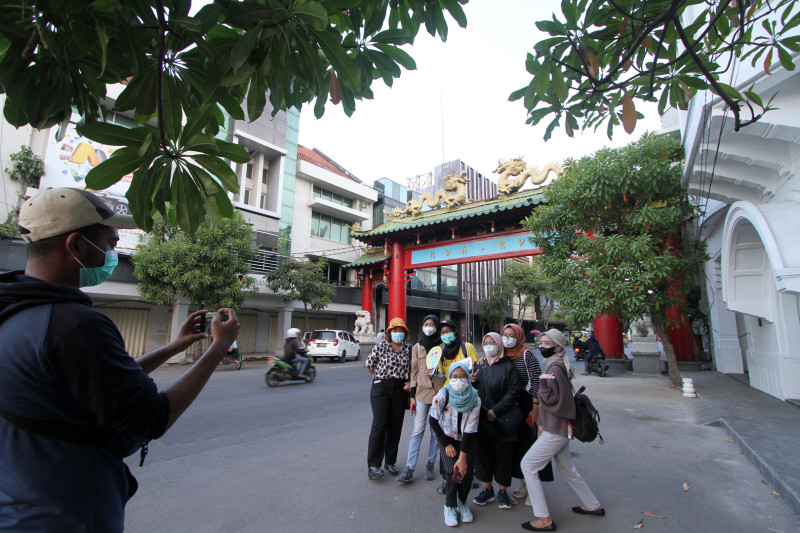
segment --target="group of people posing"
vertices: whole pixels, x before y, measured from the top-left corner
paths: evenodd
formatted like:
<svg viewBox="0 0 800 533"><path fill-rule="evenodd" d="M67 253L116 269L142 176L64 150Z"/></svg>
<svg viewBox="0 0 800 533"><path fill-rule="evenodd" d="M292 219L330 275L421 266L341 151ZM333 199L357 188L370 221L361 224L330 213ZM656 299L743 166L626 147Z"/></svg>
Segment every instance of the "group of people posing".
<svg viewBox="0 0 800 533"><path fill-rule="evenodd" d="M545 372L531 350L526 348L524 331L518 324L508 324L497 333L489 333L482 338L483 357L479 358L474 346L461 340L456 323L430 315L424 318L420 341L413 346L406 341L409 331L403 319L393 318L386 329L386 338L376 344L366 360L365 368L374 376L370 393L373 418L368 445L368 476L371 480L383 477L386 471L403 484L413 481L426 425L431 427L430 440L424 478L430 480L437 479L437 469L443 480L437 490L446 496L443 509L446 526L472 522L474 517L467 500L475 477L481 490L471 502L482 507L496 501L501 509L511 509L512 497L529 500L535 518L522 524L523 529L534 531L556 531L545 500L541 481L553 481L551 461L579 498L581 505L571 508L576 513L603 516L605 511L572 464L569 450L568 423L575 416L570 363L565 351L567 340L559 330L551 329L540 336L540 346ZM415 415L405 468L401 474L396 464L404 416L407 407ZM435 368L427 368L428 353L437 346L443 352ZM512 478L522 479L522 485L509 496Z"/></svg>

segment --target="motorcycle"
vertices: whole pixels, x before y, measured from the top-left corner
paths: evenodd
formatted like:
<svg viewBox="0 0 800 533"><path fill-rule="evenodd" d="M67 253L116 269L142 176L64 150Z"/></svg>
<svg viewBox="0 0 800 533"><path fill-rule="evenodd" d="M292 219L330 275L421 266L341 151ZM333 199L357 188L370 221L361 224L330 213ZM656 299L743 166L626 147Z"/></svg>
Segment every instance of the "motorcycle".
<svg viewBox="0 0 800 533"><path fill-rule="evenodd" d="M610 367L606 363L606 357L605 353L601 351L601 352L590 360L589 365L589 373L597 373L601 377L605 376Z"/></svg>
<svg viewBox="0 0 800 533"><path fill-rule="evenodd" d="M316 371L313 357L307 354L303 354L309 361L304 378L298 377L296 368L291 364L286 362L282 359L278 358L269 358L267 362L273 365L265 374L265 381L268 387L276 387L285 381L304 381L308 383L312 382L316 376Z"/></svg>
<svg viewBox="0 0 800 533"><path fill-rule="evenodd" d="M576 361L580 361L584 360L588 352L584 349L576 348L574 350L574 356Z"/></svg>

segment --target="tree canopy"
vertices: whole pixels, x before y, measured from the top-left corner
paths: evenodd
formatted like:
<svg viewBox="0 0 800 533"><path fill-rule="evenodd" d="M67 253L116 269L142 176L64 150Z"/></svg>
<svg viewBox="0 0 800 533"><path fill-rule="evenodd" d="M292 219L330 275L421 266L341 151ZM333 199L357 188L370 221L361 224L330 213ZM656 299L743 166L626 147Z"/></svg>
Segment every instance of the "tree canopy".
<svg viewBox="0 0 800 533"><path fill-rule="evenodd" d="M647 134L637 141L619 149L603 149L590 156L568 161L565 173L545 191L547 203L538 207L524 222L533 233L532 241L545 252L540 258L542 270L552 279L552 294L567 313L570 323L588 323L602 314L616 315L624 322L636 321L646 314L651 314L670 361L670 377L673 384L679 377L674 352L669 344L667 310L671 308L681 313L686 313L686 295L696 283L695 277L703 260L707 259L702 244L690 233L685 233L681 244L681 228L696 213L680 183L683 153L679 143L671 138Z"/></svg>
<svg viewBox="0 0 800 533"><path fill-rule="evenodd" d="M668 106L685 110L690 99L700 90L708 89L720 97L733 114L735 130L759 120L772 107L752 88L741 91L723 82L740 60L762 65L767 75L779 64L788 71L796 68L791 52L800 52L800 10L795 0L646 0L561 0L561 13L536 23L537 28L550 36L537 43L526 61L526 69L533 77L529 85L511 93L510 100L522 99L529 114L527 123L535 125L546 118L550 121L544 135L546 141L557 126L563 125L569 137L580 128L597 128L606 123L608 138L620 124L629 134L643 115L636 110L635 101L658 102L658 111L662 115Z"/></svg>
<svg viewBox="0 0 800 533"><path fill-rule="evenodd" d="M294 301L303 302L305 314L305 331L309 330L309 309L318 310L324 309L335 299L336 289L326 278L327 260L323 258L318 261L301 261L291 257L282 260L278 268L270 272L266 276L267 285L273 292L278 293L282 302L287 303Z"/></svg>
<svg viewBox="0 0 800 533"><path fill-rule="evenodd" d="M274 113L315 101L314 114L321 116L329 99L352 115L357 100L373 98L372 83L378 79L390 86L403 69L415 69L415 61L398 46L413 42L423 25L427 32L446 41L448 30L446 12L463 28L467 22L461 6L468 0L270 0L248 1L215 0L191 15L191 0L120 1L24 0L20 2L0 2L0 90L6 94L4 116L12 126L57 127L62 137L74 110L81 116L78 133L101 143L122 147L87 175L87 188L104 189L131 172L134 176L127 197L138 227L150 231L155 213L186 230L195 231L207 217L232 216L233 209L227 193L238 193L238 181L228 162L245 163L250 157L243 148L220 137L226 118L256 120L270 101ZM129 129L102 122L111 110L130 113L141 126ZM109 110L108 85L126 85Z"/></svg>
<svg viewBox="0 0 800 533"><path fill-rule="evenodd" d="M132 260L140 294L149 302L159 305L171 305L177 296L186 297L193 305L211 310L216 310L223 307L239 308L247 296L256 292L255 279L246 275L250 270L249 262L256 257L257 252L252 243L251 229L237 210L230 218L221 220L213 226L203 224L192 234L167 224L157 214L152 232L146 235Z"/></svg>

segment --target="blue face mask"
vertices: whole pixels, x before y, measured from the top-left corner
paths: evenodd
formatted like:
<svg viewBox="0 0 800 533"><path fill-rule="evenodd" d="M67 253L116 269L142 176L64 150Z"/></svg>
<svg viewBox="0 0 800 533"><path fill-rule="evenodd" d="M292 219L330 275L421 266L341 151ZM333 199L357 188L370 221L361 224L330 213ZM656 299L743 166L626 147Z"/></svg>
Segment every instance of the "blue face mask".
<svg viewBox="0 0 800 533"><path fill-rule="evenodd" d="M441 334L441 339L445 344L449 345L453 343L455 341L456 337L455 333L444 333L446 334Z"/></svg>
<svg viewBox="0 0 800 533"><path fill-rule="evenodd" d="M116 251L113 250L105 252L105 258L104 265L100 267L87 268L76 258L81 267L79 274L80 275L79 286L82 287L96 286L109 279L118 263L118 255ZM84 236L83 238L93 246L102 252L103 250L95 244L90 241Z"/></svg>
<svg viewBox="0 0 800 533"><path fill-rule="evenodd" d="M403 332L392 332L391 334L391 338L393 342L399 344L403 342L405 337L405 333Z"/></svg>

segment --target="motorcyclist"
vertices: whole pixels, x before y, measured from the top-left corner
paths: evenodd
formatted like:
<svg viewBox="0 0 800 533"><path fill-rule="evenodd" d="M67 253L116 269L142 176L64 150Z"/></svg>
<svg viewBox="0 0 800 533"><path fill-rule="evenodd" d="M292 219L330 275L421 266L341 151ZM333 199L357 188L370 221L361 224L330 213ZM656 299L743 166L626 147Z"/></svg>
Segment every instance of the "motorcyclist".
<svg viewBox="0 0 800 533"><path fill-rule="evenodd" d="M295 377L303 379L307 376L304 374L308 366L308 360L306 356L307 349L299 340L301 333L300 329L296 328L289 328L286 333L287 337L285 339L283 360L292 366L291 374Z"/></svg>
<svg viewBox="0 0 800 533"><path fill-rule="evenodd" d="M583 375L588 375L592 359L602 353L602 348L598 340L594 336L592 332L584 345L584 346L588 353L585 359L585 370Z"/></svg>

